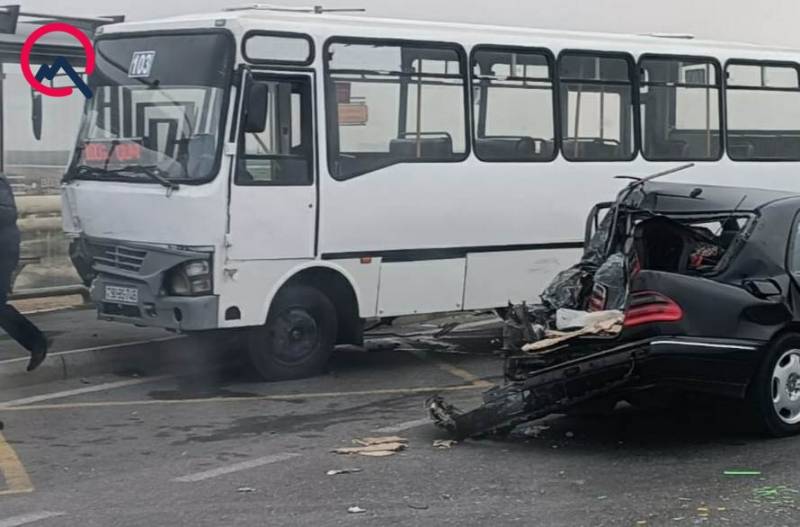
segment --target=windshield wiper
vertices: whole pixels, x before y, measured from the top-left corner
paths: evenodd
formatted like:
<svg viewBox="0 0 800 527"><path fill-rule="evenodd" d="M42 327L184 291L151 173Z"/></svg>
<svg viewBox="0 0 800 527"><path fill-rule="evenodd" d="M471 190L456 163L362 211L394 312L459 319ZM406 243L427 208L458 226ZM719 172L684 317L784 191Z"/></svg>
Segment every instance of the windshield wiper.
<svg viewBox="0 0 800 527"><path fill-rule="evenodd" d="M109 173L120 173L127 172L145 175L149 177L171 191L177 190L180 188L179 184L168 179L161 174L161 170L157 167L153 165L146 166L134 165L130 165L107 171Z"/></svg>
<svg viewBox="0 0 800 527"><path fill-rule="evenodd" d="M171 181L162 175L160 169L155 166L148 166L130 165L119 168L111 169L106 169L85 165L78 165L75 169L75 175L80 176L100 177L110 174L121 174L125 172L144 175L157 182L171 191L179 190L180 186L178 183Z"/></svg>

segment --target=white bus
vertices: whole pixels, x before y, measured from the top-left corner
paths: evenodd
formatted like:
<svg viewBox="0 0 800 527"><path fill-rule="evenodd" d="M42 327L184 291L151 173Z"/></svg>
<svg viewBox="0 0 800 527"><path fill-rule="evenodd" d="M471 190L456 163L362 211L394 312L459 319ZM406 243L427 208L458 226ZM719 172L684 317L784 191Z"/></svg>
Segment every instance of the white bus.
<svg viewBox="0 0 800 527"><path fill-rule="evenodd" d="M289 379L320 371L336 343L361 343L364 319L506 306L508 302L533 301L554 273L579 258L586 214L595 202L612 198L622 184L614 175L645 175L692 161L697 166L670 176L674 180L800 190L800 51L653 36L631 36L369 18L339 14L279 11L255 6L220 13L106 26L96 41L97 67L89 82L95 94L86 107L76 149L63 183L64 228L80 248L79 260L94 267L93 295L101 318L184 331L243 329L255 368L266 379Z"/></svg>

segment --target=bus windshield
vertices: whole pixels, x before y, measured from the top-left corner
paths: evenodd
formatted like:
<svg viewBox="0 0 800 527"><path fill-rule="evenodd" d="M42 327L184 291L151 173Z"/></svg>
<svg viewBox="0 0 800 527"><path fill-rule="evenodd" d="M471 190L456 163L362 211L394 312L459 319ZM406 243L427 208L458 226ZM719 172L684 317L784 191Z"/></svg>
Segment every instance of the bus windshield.
<svg viewBox="0 0 800 527"><path fill-rule="evenodd" d="M67 179L131 179L199 182L213 178L221 150L226 94L232 69L233 53L232 39L224 31L207 31L190 33L111 36L98 40L96 47L96 69L88 81L94 96L87 102L72 164L67 173Z"/></svg>

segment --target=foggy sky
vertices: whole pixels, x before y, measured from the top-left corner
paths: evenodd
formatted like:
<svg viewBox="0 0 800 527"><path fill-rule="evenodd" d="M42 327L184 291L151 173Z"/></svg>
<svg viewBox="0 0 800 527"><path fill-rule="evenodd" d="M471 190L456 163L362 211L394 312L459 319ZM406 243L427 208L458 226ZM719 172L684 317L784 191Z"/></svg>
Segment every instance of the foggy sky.
<svg viewBox="0 0 800 527"><path fill-rule="evenodd" d="M664 32L693 34L700 38L740 41L795 47L800 49L800 32L797 27L800 13L800 0L545 0L489 0L485 2L464 0L272 0L272 4L299 6L321 4L327 7L362 7L367 9L367 15L388 17L526 26L530 27L636 33ZM70 0L68 12L77 15L126 14L130 21L181 14L212 11L227 6L252 5L256 0L140 0L136 1ZM53 0L20 0L24 10L65 14L65 3Z"/></svg>

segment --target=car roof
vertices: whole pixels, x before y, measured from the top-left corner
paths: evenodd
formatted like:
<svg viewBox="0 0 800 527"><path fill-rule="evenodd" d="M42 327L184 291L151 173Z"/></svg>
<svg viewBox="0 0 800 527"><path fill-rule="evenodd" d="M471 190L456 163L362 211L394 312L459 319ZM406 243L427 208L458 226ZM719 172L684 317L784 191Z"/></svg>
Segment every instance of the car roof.
<svg viewBox="0 0 800 527"><path fill-rule="evenodd" d="M795 192L742 187L707 185L696 185L684 183L673 183L658 181L648 181L643 184L643 192L627 201L636 207L663 214L671 213L680 214L726 212L736 211L751 212L773 204L782 203L800 205L800 194Z"/></svg>

